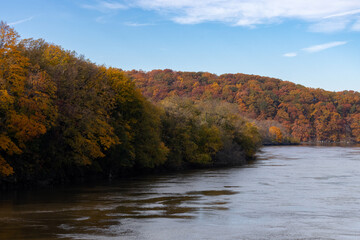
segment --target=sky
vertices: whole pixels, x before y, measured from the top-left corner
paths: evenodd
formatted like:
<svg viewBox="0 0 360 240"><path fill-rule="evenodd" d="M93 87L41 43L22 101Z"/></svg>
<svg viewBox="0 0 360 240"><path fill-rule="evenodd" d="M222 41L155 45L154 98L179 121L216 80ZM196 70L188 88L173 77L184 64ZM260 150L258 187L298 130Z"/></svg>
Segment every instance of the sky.
<svg viewBox="0 0 360 240"><path fill-rule="evenodd" d="M98 64L129 70L134 69L148 71L155 69L171 69L179 71L200 71L218 74L231 73L244 73L278 78L306 86L334 91L351 90L360 91L360 0L10 0L1 0L0 19L15 28L22 38L42 38L49 42L62 46L64 49L73 50Z"/></svg>

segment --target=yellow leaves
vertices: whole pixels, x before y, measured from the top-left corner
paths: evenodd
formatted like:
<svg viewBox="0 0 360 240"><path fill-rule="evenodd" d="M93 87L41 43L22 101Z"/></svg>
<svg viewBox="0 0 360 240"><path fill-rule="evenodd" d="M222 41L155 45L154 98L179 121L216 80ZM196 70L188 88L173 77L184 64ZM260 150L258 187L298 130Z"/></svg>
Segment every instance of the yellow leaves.
<svg viewBox="0 0 360 240"><path fill-rule="evenodd" d="M22 152L13 142L9 137L3 134L1 135L0 136L0 150L5 151L8 155L19 154Z"/></svg>
<svg viewBox="0 0 360 240"><path fill-rule="evenodd" d="M18 40L19 36L15 31L15 30L1 21L0 24L0 54L8 53L7 52L15 47Z"/></svg>
<svg viewBox="0 0 360 240"><path fill-rule="evenodd" d="M99 142L103 149L106 150L107 150L114 145L119 144L119 140L114 134L114 129L109 124L102 120L98 119L96 120L97 126L97 135L99 139Z"/></svg>
<svg viewBox="0 0 360 240"><path fill-rule="evenodd" d="M254 80L249 80L248 82L248 86L252 91L257 92L261 92L262 90L260 86L258 81Z"/></svg>
<svg viewBox="0 0 360 240"><path fill-rule="evenodd" d="M218 90L220 87L218 83L216 82L214 82L211 86L211 88L215 89L213 90Z"/></svg>
<svg viewBox="0 0 360 240"><path fill-rule="evenodd" d="M250 137L255 144L260 144L261 140L261 136L260 136L258 127L253 123L246 121L245 125L245 129L244 134Z"/></svg>
<svg viewBox="0 0 360 240"><path fill-rule="evenodd" d="M8 90L12 94L20 94L24 91L24 87L27 73L26 68L29 64L28 59L24 56L21 53L17 48L17 42L18 36L14 29L8 26L1 22L0 25L0 37L1 41L0 52L0 79L6 80L3 82L1 87Z"/></svg>
<svg viewBox="0 0 360 240"><path fill-rule="evenodd" d="M19 58L15 60L11 59L8 59L8 65L6 69L3 74L7 81L8 85L8 87L11 91L12 92L16 94L21 94L23 93L25 84L27 71L26 72L25 68L28 64L27 63L27 59L23 57L14 55L13 58ZM11 61L15 61L14 63Z"/></svg>
<svg viewBox="0 0 360 240"><path fill-rule="evenodd" d="M9 137L3 134L1 134L0 137L0 152L4 152L8 154L8 155L19 154L21 153L21 150L13 143ZM14 173L14 172L13 168L9 165L3 157L3 156L0 155L0 176L8 176Z"/></svg>
<svg viewBox="0 0 360 240"><path fill-rule="evenodd" d="M44 56L46 60L48 60L51 65L58 65L68 63L71 58L71 54L67 52L64 51L61 47L53 45L49 45L46 49L44 53Z"/></svg>
<svg viewBox="0 0 360 240"><path fill-rule="evenodd" d="M217 152L222 148L223 144L220 137L220 132L219 128L213 125L213 126L208 127L206 126L202 126L201 129L200 134L199 134L202 139L200 141L204 148L204 152L208 153L211 155L215 154Z"/></svg>
<svg viewBox="0 0 360 240"><path fill-rule="evenodd" d="M104 157L105 156L97 142L92 139L87 139L80 135L79 135L75 137L73 146L73 150L75 151L82 161L78 163L85 165L87 165L92 164L91 159Z"/></svg>
<svg viewBox="0 0 360 240"><path fill-rule="evenodd" d="M4 176L8 176L13 174L14 172L13 168L6 162L4 158L0 155L0 177L1 175Z"/></svg>
<svg viewBox="0 0 360 240"><path fill-rule="evenodd" d="M179 80L181 84L183 83L184 79L180 76L178 76L177 78L178 82Z"/></svg>
<svg viewBox="0 0 360 240"><path fill-rule="evenodd" d="M69 142L73 152L75 153L75 157L78 164L84 165L88 165L92 164L92 160L97 158L101 158L105 156L104 152L113 146L120 143L118 137L114 133L114 129L105 121L99 118L89 119L80 122L81 127L81 131L77 128L72 128L72 131L68 131L67 136L73 138Z"/></svg>
<svg viewBox="0 0 360 240"><path fill-rule="evenodd" d="M106 75L110 84L112 88L115 92L115 100L117 103L124 104L125 102L129 102L134 101L134 97L135 98L142 95L137 91L133 82L131 82L129 78L125 76L124 72L118 69L112 68L110 68L106 70Z"/></svg>
<svg viewBox="0 0 360 240"><path fill-rule="evenodd" d="M45 134L46 130L46 127L42 124L38 122L35 116L27 116L23 114L19 114L14 111L10 111L9 116L10 117L7 124L8 131L14 133L15 137L18 141L21 147L24 146L24 143L30 140L43 134Z"/></svg>
<svg viewBox="0 0 360 240"><path fill-rule="evenodd" d="M8 110L10 107L14 102L14 97L10 96L7 90L0 90L0 111L1 109L6 110Z"/></svg>
<svg viewBox="0 0 360 240"><path fill-rule="evenodd" d="M281 143L282 142L282 138L283 138L281 130L277 127L275 126L273 126L269 128L269 132L275 139L278 143Z"/></svg>
<svg viewBox="0 0 360 240"><path fill-rule="evenodd" d="M243 85L240 83L236 83L235 87L238 89L242 89Z"/></svg>
<svg viewBox="0 0 360 240"><path fill-rule="evenodd" d="M281 110L280 108L277 112L276 119L281 120L288 120L290 119L289 115L286 111L286 110L281 108Z"/></svg>

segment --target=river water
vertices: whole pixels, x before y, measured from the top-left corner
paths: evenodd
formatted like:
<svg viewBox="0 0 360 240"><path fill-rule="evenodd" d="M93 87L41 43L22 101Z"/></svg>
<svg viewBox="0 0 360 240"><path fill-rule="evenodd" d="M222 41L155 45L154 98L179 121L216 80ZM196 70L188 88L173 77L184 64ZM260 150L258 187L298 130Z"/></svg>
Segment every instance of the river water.
<svg viewBox="0 0 360 240"><path fill-rule="evenodd" d="M8 193L0 193L0 239L140 239L166 240L203 239L225 240L240 239L248 240L321 239L360 239L360 146L345 147L305 146L284 146L280 147L265 147L258 155L258 161L243 167L192 171L178 174L138 177L129 180L91 186L77 186L55 189Z"/></svg>

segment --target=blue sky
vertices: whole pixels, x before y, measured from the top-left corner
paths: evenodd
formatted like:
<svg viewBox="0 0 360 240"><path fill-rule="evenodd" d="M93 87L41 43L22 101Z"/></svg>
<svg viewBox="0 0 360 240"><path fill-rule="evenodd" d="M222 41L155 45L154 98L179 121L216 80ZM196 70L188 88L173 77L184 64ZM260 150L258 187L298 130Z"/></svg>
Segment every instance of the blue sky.
<svg viewBox="0 0 360 240"><path fill-rule="evenodd" d="M14 27L23 38L41 38L83 55L94 62L127 70L136 69L148 70L169 68L174 70L189 71L206 71L217 74L230 73L246 73L274 77L311 87L334 91L349 90L360 91L360 0L198 0L50 0L1 0L0 19Z"/></svg>

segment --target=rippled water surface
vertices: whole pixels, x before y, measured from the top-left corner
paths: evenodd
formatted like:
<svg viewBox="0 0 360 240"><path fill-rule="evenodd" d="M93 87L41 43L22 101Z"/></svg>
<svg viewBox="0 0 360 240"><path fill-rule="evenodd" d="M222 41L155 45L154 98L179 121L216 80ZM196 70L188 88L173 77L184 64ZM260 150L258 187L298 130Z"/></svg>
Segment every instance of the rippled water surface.
<svg viewBox="0 0 360 240"><path fill-rule="evenodd" d="M140 177L129 180L104 185L69 187L62 189L21 192L8 194L0 193L0 239L155 239L182 239L246 239L250 240L269 239L279 240L288 239L360 239L360 147L283 146L285 147L265 147L256 162L243 167L223 169L193 171L180 174Z"/></svg>

